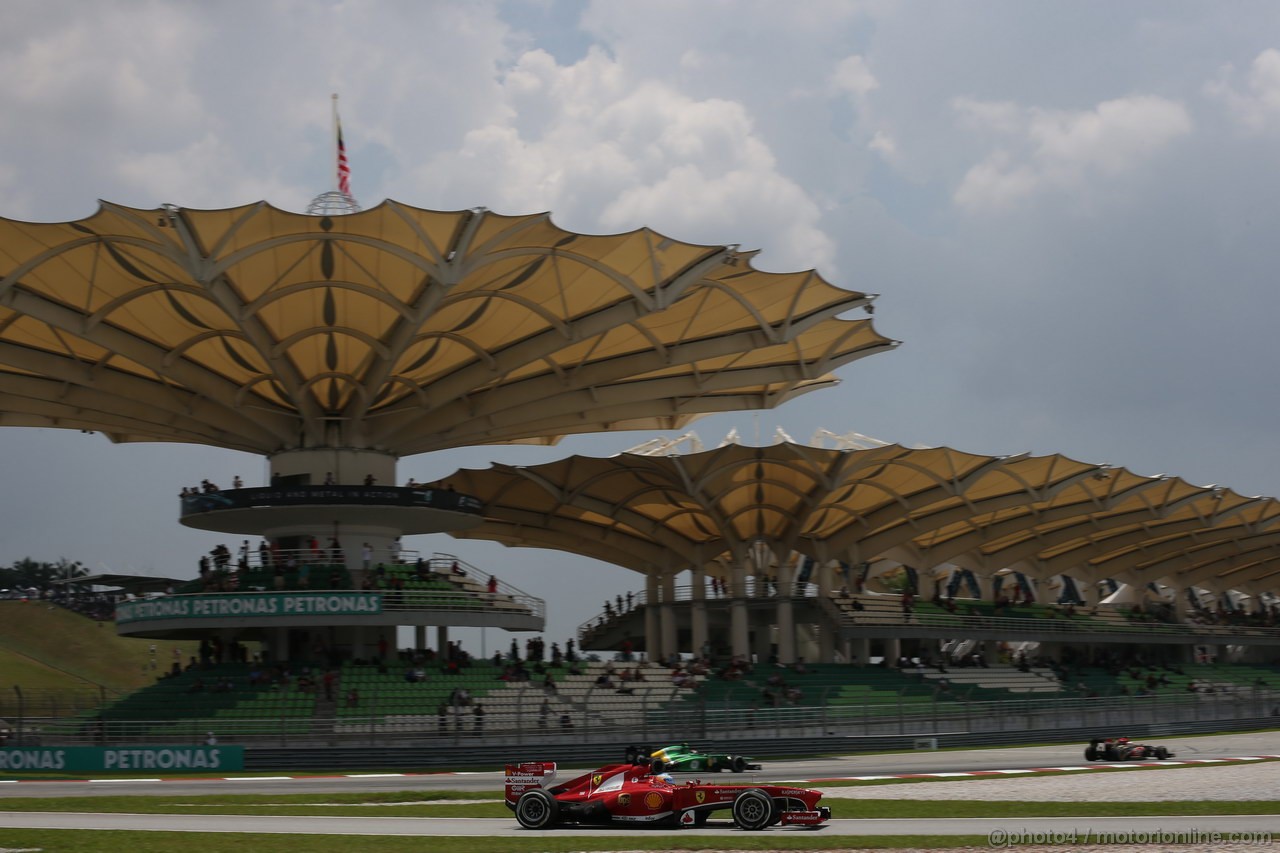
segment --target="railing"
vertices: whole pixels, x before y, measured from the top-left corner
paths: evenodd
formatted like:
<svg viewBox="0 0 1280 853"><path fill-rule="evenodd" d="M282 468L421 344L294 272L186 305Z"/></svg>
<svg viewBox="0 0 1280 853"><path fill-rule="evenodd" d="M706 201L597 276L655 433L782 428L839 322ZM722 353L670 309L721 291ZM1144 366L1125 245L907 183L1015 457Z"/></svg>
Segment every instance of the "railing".
<svg viewBox="0 0 1280 853"><path fill-rule="evenodd" d="M581 639L591 631L604 626L618 615L624 614L649 603L646 589L624 594L606 602L609 608L580 624L576 635ZM775 601L782 597L778 593L778 585L758 579L748 578L743 599L747 601ZM820 598L819 587L813 582L793 583L790 599L795 600L809 600ZM694 585L678 585L672 589L673 594L669 601L661 597L653 603L679 603L694 601ZM708 603L733 601L719 582L713 585L709 578L704 588L704 598Z"/></svg>
<svg viewBox="0 0 1280 853"><path fill-rule="evenodd" d="M334 549L325 544L318 544L315 548L308 547L293 549L263 549L259 546L239 547L229 550L223 561L216 560L212 551L208 556L211 571L233 571L243 564L253 571L264 571L292 564L331 567L345 567L347 547ZM431 571L439 573L448 571L452 556L438 553L425 558L417 550L393 548L372 549L371 566L416 566L420 559ZM361 553L358 547L354 553Z"/></svg>
<svg viewBox="0 0 1280 853"><path fill-rule="evenodd" d="M1260 638L1280 642L1280 628L1225 624L1132 622L1118 618L1124 614L1112 610L1112 620L1079 612L1074 616L1027 618L1011 616L916 613L904 615L899 604L888 596L873 609L852 613L833 602L829 595L821 595L815 583L796 584L789 598L794 601L815 601L840 630L876 627L922 628L948 632L959 638L975 632L1001 631L1055 638L1069 638L1089 634L1127 635L1137 637L1187 638L1189 642L1217 643L1237 639ZM609 608L579 625L577 635L580 641L589 637L591 632L605 627L614 619L649 603L646 590L622 596L623 607L620 612L615 600L608 602ZM780 600L776 586L757 581L748 585L743 600L751 602ZM682 585L674 588L670 603L694 601L692 585ZM734 600L707 584L705 599L708 604ZM668 603L660 597L659 603Z"/></svg>
<svg viewBox="0 0 1280 853"><path fill-rule="evenodd" d="M445 489L367 485L300 485L217 489L183 495L180 499L181 514L185 516L225 510L297 506L347 505L422 508L478 514L483 512L484 506L477 498Z"/></svg>
<svg viewBox="0 0 1280 853"><path fill-rule="evenodd" d="M1246 688L1235 693L982 701L940 698L934 690L928 698L905 687L894 702L764 708L735 706L728 700L709 701L672 700L669 691L639 701L639 715L620 723L609 712L612 697L605 691L587 696L567 712L568 720L539 718L540 689L533 685L525 687L529 695L509 713L489 714L477 721L469 708L453 706L443 718L433 710L389 724L387 716L374 713L357 717L290 719L281 717L253 719L214 717L157 720L103 721L87 715L79 718L50 718L28 714L12 716L8 745L47 746L202 742L208 731L214 731L222 743L257 747L318 746L457 745L484 739L484 743L651 743L733 738L862 737L908 734L1015 734L1039 730L1075 731L1146 726L1204 726L1230 728L1235 721L1280 720L1280 692Z"/></svg>
<svg viewBox="0 0 1280 853"><path fill-rule="evenodd" d="M383 594L383 609L414 610L428 608L472 612L491 609L495 602L502 604L513 603L540 617L545 616L545 602L499 579L494 594L488 591L489 574L453 555L437 552L424 559L415 551L394 551L395 560L373 561L367 574L372 588L359 590L326 586L325 568L346 571L342 564L323 562L330 558L328 549L302 549L259 554L253 550L246 559L242 553L236 557L237 562L243 558L251 570L249 576L231 569L219 569L209 574L203 588L201 578L184 583L178 594L244 594L256 592L306 591L311 592L375 592ZM382 575L403 574L411 571L427 580L448 580L455 588L445 591L397 590L381 583ZM284 578L283 586L277 589L263 573L286 565L290 556L296 560L304 555L311 570L306 587L299 586L296 568ZM473 600L455 605L449 604L449 598L469 595ZM253 582L255 576L262 582Z"/></svg>
<svg viewBox="0 0 1280 853"><path fill-rule="evenodd" d="M1194 637L1209 641L1219 638L1252 637L1280 639L1280 629L1248 626L1187 624L1173 625L1161 623L1111 621L1087 617L1039 618L1021 618L1009 616L975 616L944 614L913 614L909 616L891 612L866 612L854 615L842 611L839 627L843 629L882 625L936 629L950 632L956 636L964 636L972 632L993 630L1060 637L1077 636L1083 634L1125 634L1149 637Z"/></svg>
<svg viewBox="0 0 1280 853"><path fill-rule="evenodd" d="M216 592L168 595L136 603L121 604L118 624L123 625L150 620L188 617L190 613L174 610L172 618L158 607L161 603L179 604L185 600L204 601L220 599L234 599L238 606L234 612L208 614L212 616L231 615L251 615L288 616L307 615L307 611L279 612L268 606L255 607L252 603L257 600L269 601L283 594L290 594L294 596L381 597L380 608L382 612L444 611L470 613L484 613L500 610L517 611L540 619L545 617L545 603L543 599L520 592L508 586L506 592L487 593L464 590L384 590L368 591L343 589L333 590L310 588L304 591L272 591ZM154 614L139 610L138 615L127 618L123 615L125 608L156 607ZM353 613L330 611L330 615L358 615L366 611L358 607Z"/></svg>

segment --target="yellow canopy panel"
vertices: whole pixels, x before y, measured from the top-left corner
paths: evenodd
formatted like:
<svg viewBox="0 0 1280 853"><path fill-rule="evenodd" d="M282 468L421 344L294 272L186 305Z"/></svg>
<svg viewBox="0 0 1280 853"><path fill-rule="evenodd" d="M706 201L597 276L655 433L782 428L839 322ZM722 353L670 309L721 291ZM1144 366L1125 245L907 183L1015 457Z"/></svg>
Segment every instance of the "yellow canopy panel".
<svg viewBox="0 0 1280 853"><path fill-rule="evenodd" d="M751 254L729 247L686 244L646 229L615 235L581 235L557 227L545 213L509 217L482 210L428 211L388 200L372 210L334 217L288 213L261 202L224 210L136 209L103 202L95 214L77 222L39 224L0 219L0 394L8 395L7 422L86 428L95 424L121 440L187 441L263 453L336 442L403 455L461 445L502 442L553 443L565 434L624 428L675 428L706 413L775 406L799 393L831 385L836 368L897 345L874 331L870 322L840 316L870 303L871 295L835 287L811 271L775 275L751 267ZM72 388L94 393L94 404L61 417L38 401L65 398Z"/></svg>

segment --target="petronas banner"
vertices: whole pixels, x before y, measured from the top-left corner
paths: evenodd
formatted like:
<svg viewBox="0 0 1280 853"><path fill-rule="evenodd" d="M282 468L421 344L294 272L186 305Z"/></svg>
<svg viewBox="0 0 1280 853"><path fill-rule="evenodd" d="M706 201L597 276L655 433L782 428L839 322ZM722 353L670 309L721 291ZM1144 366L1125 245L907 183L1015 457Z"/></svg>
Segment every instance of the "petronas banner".
<svg viewBox="0 0 1280 853"><path fill-rule="evenodd" d="M123 624L156 620L189 619L224 619L228 617L331 616L378 614L382 612L382 594L374 592L296 592L288 593L201 594L168 596L124 602L116 606L116 623Z"/></svg>
<svg viewBox="0 0 1280 853"><path fill-rule="evenodd" d="M163 746L158 747L101 748L95 747L22 747L0 748L0 773L73 771L78 772L172 772L233 771L242 770L244 765L244 748L237 746L220 747Z"/></svg>

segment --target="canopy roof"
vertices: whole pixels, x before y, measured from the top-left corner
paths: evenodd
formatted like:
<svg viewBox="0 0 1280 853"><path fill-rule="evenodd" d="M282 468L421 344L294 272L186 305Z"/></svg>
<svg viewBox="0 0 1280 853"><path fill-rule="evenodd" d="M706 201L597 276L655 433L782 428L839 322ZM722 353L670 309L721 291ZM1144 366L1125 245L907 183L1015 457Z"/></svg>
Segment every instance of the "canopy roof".
<svg viewBox="0 0 1280 853"><path fill-rule="evenodd" d="M648 229L596 237L562 230L545 214L505 216L482 210L434 212L388 201L369 211L334 217L287 213L262 202L225 210L135 209L103 202L93 216L71 223L34 224L0 219L0 425L51 426L101 431L118 441L182 441L264 453L310 446L372 447L398 456L462 445L509 442L553 443L565 434L618 429L676 429L702 413L770 407L834 381L835 368L897 344L877 333L868 319L842 318L850 309L869 306L871 295L834 287L814 272L768 273L752 268L750 251L678 242Z"/></svg>
<svg viewBox="0 0 1280 853"><path fill-rule="evenodd" d="M796 550L822 560L867 561L884 558L923 568L951 562L988 574L1012 566L1042 579L1061 572L1096 580L1110 577L1135 584L1158 579L1177 585L1274 588L1280 572L1280 503L1273 499L1243 497L1223 488L1193 486L1175 477L1138 475L1123 469L1072 460L1064 456L980 456L946 448L914 449L896 445L854 450L827 450L788 442L765 447L728 446L684 456L619 455L606 458L575 457L536 466L495 465L485 470L462 469L445 479L486 504L486 523L451 535L576 552L644 572L675 572L721 560L741 560L760 542L780 556Z"/></svg>

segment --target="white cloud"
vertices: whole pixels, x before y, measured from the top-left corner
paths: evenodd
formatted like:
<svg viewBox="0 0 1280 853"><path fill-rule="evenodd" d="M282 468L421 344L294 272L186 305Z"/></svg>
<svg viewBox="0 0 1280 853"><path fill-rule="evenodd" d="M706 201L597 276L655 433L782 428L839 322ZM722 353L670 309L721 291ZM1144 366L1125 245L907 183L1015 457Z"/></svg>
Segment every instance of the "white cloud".
<svg viewBox="0 0 1280 853"><path fill-rule="evenodd" d="M1002 134L1016 134L1025 124L1023 112L1015 103L1008 101L982 101L967 97L953 98L951 105L957 117L959 127L972 131L989 131Z"/></svg>
<svg viewBox="0 0 1280 853"><path fill-rule="evenodd" d="M1280 129L1280 50L1268 48L1254 58L1245 81L1245 92L1238 91L1232 82L1234 68L1226 66L1217 80L1206 84L1205 89L1208 94L1222 101L1236 121L1252 132Z"/></svg>
<svg viewBox="0 0 1280 853"><path fill-rule="evenodd" d="M174 187L190 185L192 175L205 176L207 183L201 191L201 205L208 207L228 207L244 204L247 200L266 199L276 206L301 211L309 200L295 188L273 179L247 172L240 161L237 148L209 132L203 137L177 149L143 152L121 159L115 166L116 175L124 183L134 188L151 203L182 203L174 193Z"/></svg>
<svg viewBox="0 0 1280 853"><path fill-rule="evenodd" d="M1142 167L1148 158L1193 129L1190 115L1180 103L1156 96L1134 96L1104 101L1092 110L1072 112L1034 108L1025 110L1008 103L985 103L965 98L952 102L961 126L973 130L985 130L1003 138L988 156L968 170L954 194L953 202L968 211L1003 210L1030 196L1043 191L1083 192L1093 178L1113 179Z"/></svg>
<svg viewBox="0 0 1280 853"><path fill-rule="evenodd" d="M883 130L878 130L874 134L868 146L872 150L877 152L882 155L885 159L892 160L897 156L897 145L892 135Z"/></svg>
<svg viewBox="0 0 1280 853"><path fill-rule="evenodd" d="M0 75L7 81L0 94L0 108L8 114L18 112L35 121L23 122L22 132L45 132L52 141L62 134L80 131L91 121L99 134L110 135L141 128L152 134L171 136L172 128L200 120L200 103L187 88L190 66L184 59L202 39L197 22L180 7L152 5L146 15L119 16L109 3L82 8L67 20L35 11L29 23L37 29L19 43L5 44L0 52Z"/></svg>
<svg viewBox="0 0 1280 853"><path fill-rule="evenodd" d="M771 269L797 269L814 265L831 274L835 256L834 243L819 229L820 208L799 185L782 174L772 151L754 128L752 117L743 103L723 98L693 98L658 80L636 79L607 53L593 48L581 61L563 66L544 51L530 51L499 81L507 109L488 123L467 133L459 149L439 156L416 171L414 176L428 195L483 197L495 210L552 210L565 227L622 231L646 225L693 242L740 242L754 249L768 246L758 263Z"/></svg>
<svg viewBox="0 0 1280 853"><path fill-rule="evenodd" d="M831 77L831 85L835 90L848 93L860 99L879 87L879 83L876 79L864 57L857 55L852 55L840 61Z"/></svg>

